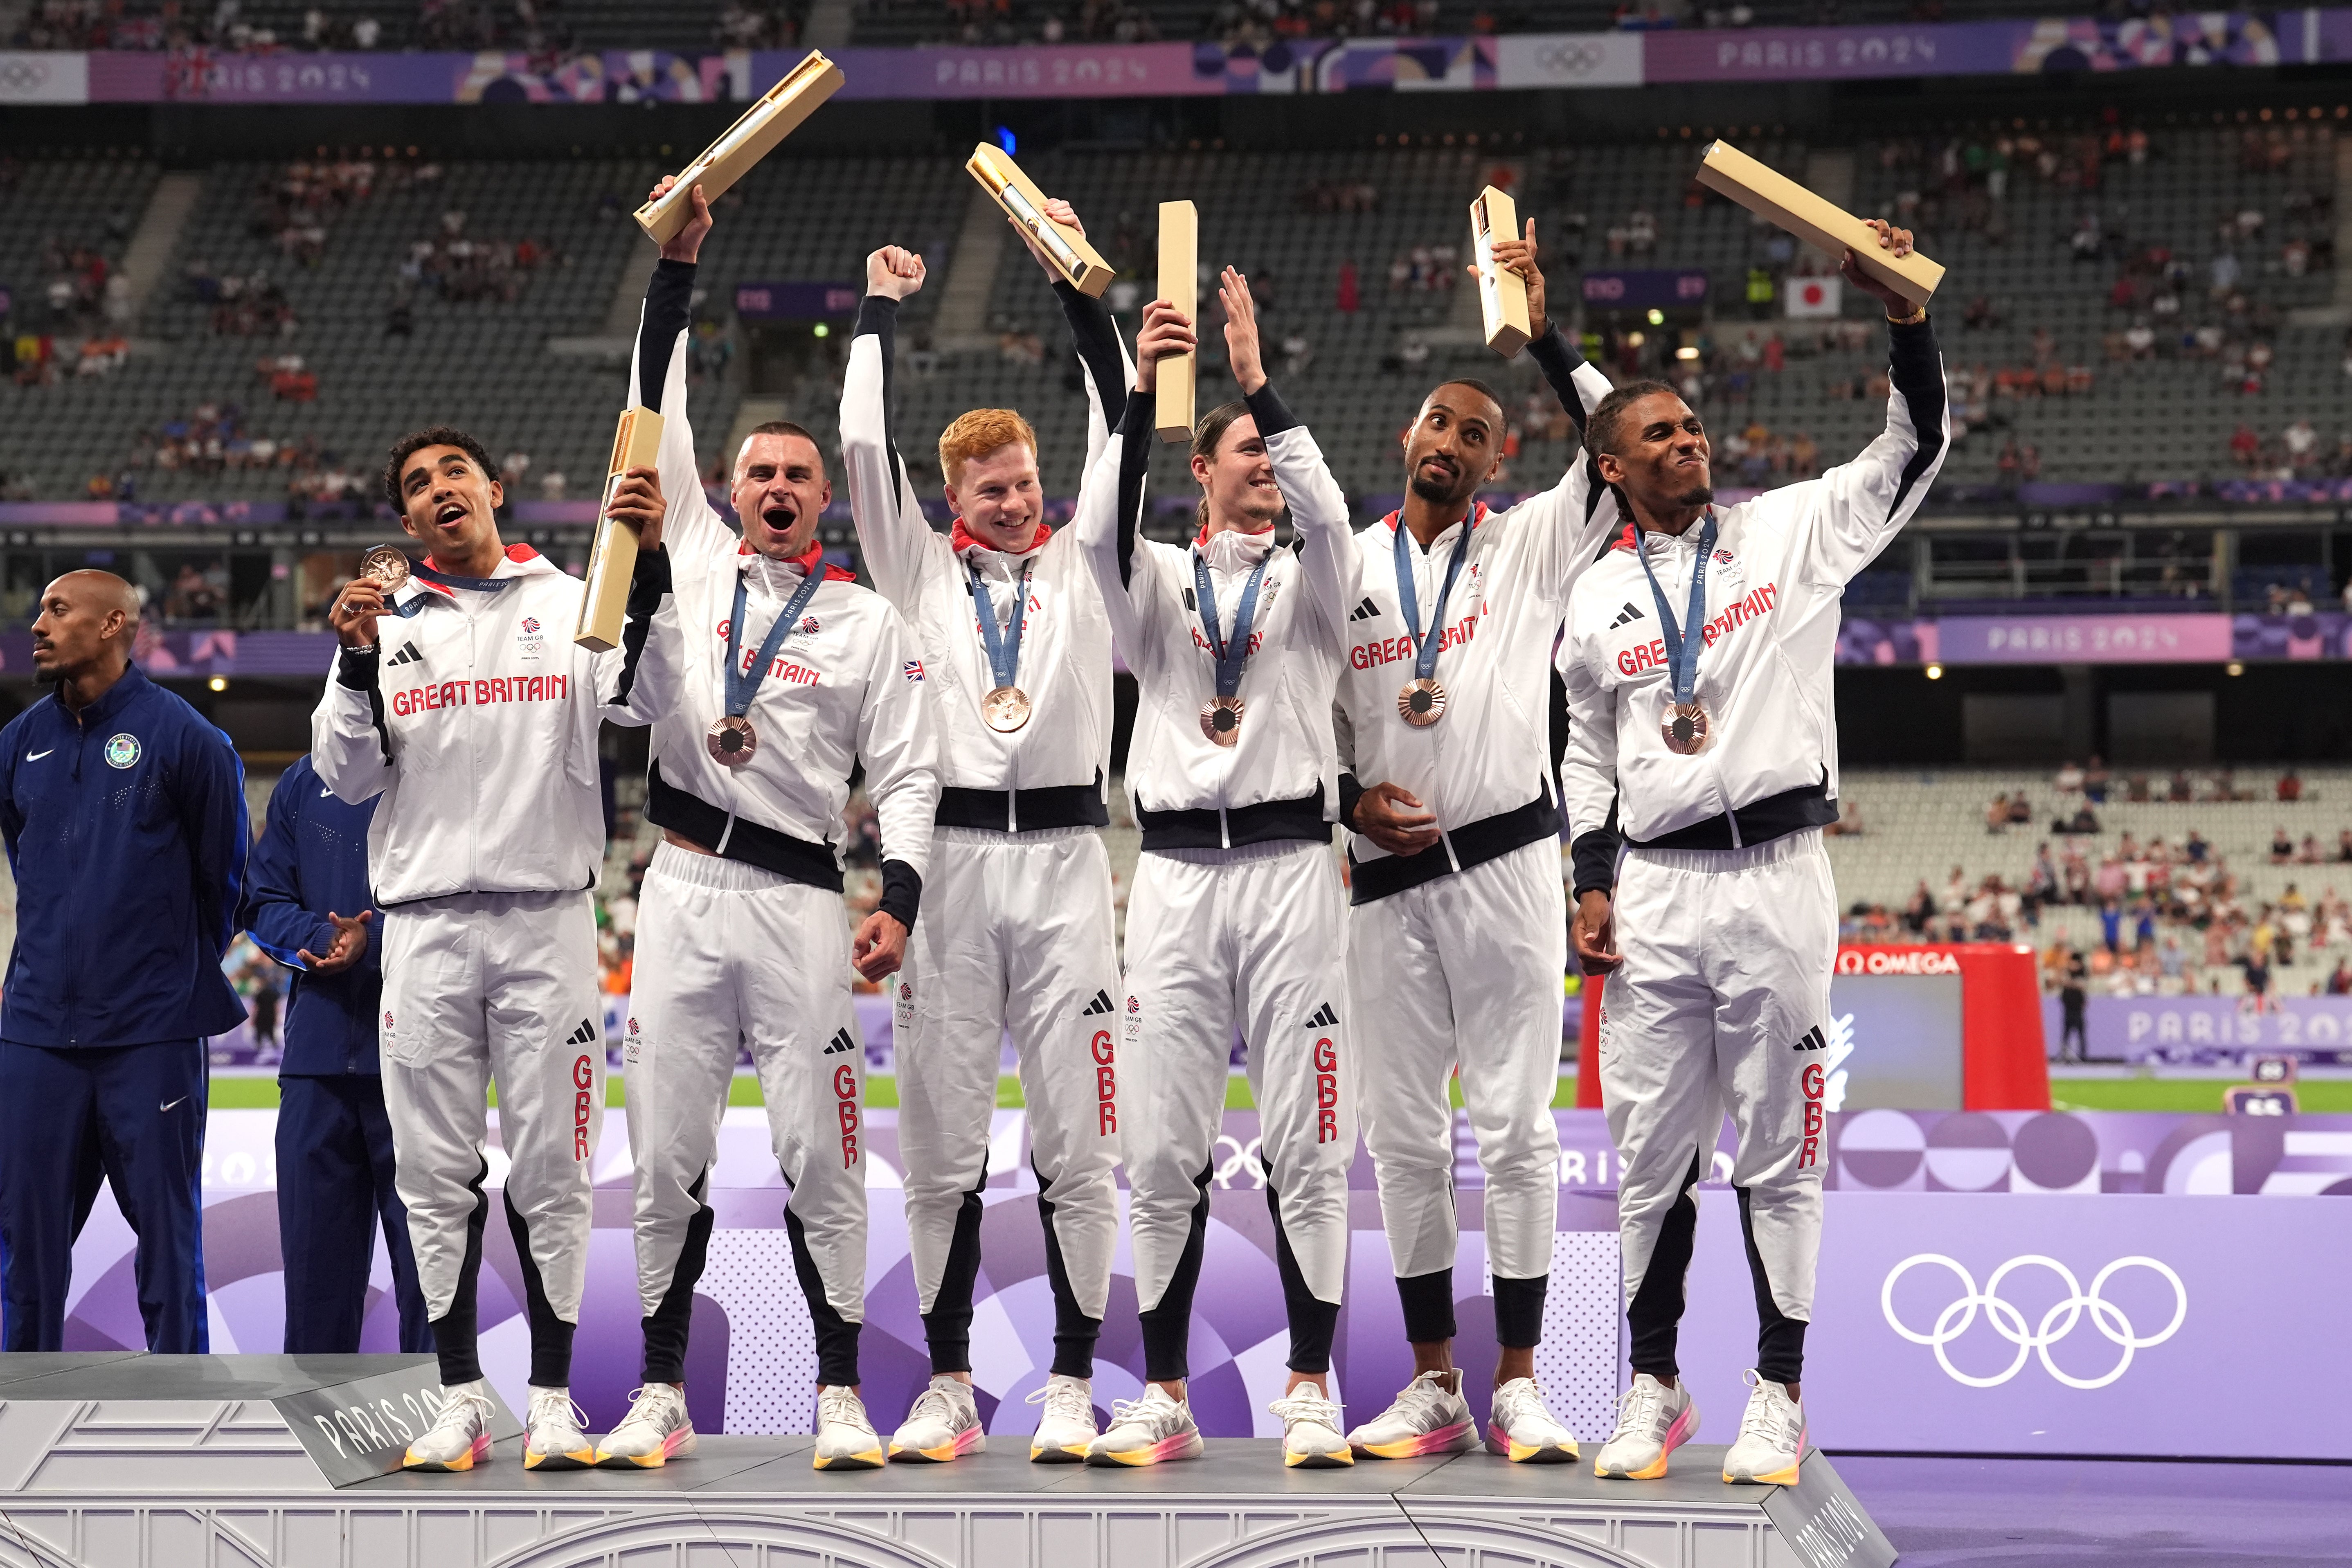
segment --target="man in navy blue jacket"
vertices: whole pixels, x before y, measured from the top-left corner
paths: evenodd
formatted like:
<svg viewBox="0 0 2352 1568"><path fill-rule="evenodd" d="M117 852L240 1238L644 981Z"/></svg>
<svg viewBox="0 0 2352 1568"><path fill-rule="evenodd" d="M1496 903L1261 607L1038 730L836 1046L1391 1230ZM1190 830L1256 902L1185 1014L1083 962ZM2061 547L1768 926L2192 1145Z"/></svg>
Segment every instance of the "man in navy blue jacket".
<svg viewBox="0 0 2352 1568"><path fill-rule="evenodd" d="M285 1025L276 1145L287 1352L351 1353L359 1351L376 1227L384 1236L400 1321L400 1349L422 1353L435 1348L402 1203L394 1188L394 1150L383 1098L376 1026L383 986L366 857L374 801L352 805L332 795L306 754L285 772L272 792L262 834L253 851L238 921L268 956L295 972Z"/></svg>
<svg viewBox="0 0 2352 1568"><path fill-rule="evenodd" d="M232 933L249 842L241 763L227 737L131 664L140 607L130 584L108 573L77 570L47 585L33 629L35 671L58 688L0 730L0 829L17 883L17 928L0 1005L0 1343L7 1351L60 1350L73 1245L104 1178L138 1237L134 1277L149 1350L164 1353L208 1350L198 1189L207 1099L206 1037L233 1029L246 1015L220 964Z"/></svg>

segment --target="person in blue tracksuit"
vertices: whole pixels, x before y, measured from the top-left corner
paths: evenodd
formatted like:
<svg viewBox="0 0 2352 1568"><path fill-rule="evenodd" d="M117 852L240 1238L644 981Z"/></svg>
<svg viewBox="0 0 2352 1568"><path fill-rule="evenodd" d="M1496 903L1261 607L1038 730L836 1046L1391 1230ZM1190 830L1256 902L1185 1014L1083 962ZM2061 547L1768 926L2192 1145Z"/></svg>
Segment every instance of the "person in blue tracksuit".
<svg viewBox="0 0 2352 1568"><path fill-rule="evenodd" d="M134 1279L149 1351L164 1353L208 1350L198 1187L207 1100L206 1037L232 1030L246 1015L220 964L233 932L249 840L241 763L227 736L131 663L140 606L130 584L103 571L75 571L45 588L33 628L35 672L57 688L0 730L0 829L17 885L17 922L0 1005L0 1347L11 1352L61 1349L72 1247L104 1178L137 1237Z"/></svg>
<svg viewBox="0 0 2352 1568"><path fill-rule="evenodd" d="M430 1352L434 1345L402 1202L394 1188L394 1149L383 1098L378 1047L382 979L366 857L373 799L353 806L333 796L306 754L285 772L273 790L261 835L252 852L239 922L266 954L295 972L284 1025L276 1145L280 1243L284 1264L286 1352L353 1353L359 1350L377 1226L384 1237L399 1316L401 1350Z"/></svg>

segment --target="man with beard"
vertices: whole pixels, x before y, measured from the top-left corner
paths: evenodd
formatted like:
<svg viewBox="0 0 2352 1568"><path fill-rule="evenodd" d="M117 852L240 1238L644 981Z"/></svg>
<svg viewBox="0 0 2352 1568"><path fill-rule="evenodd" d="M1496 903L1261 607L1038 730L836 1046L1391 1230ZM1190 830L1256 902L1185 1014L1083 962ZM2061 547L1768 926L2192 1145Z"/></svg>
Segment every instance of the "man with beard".
<svg viewBox="0 0 2352 1568"><path fill-rule="evenodd" d="M207 1110L206 1037L231 1031L245 1015L219 964L233 933L248 841L242 767L230 741L182 699L150 681L131 660L142 614L132 585L110 573L85 570L64 574L44 589L32 629L34 674L53 688L0 730L0 818L16 896L16 936L0 1006L0 1266L5 1266L5 1350L63 1351L74 1242L104 1180L137 1237L133 1268L147 1349L159 1353L203 1353L209 1347L198 1184Z"/></svg>
<svg viewBox="0 0 2352 1568"><path fill-rule="evenodd" d="M1663 1477L1672 1449L1696 1434L1699 1415L1678 1374L1675 1349L1696 1225L1696 1184L1708 1173L1727 1108L1738 1136L1732 1171L1760 1322L1752 1394L1722 1471L1725 1481L1795 1485L1807 1440L1800 1379L1820 1238L1824 1033L1839 919L1821 829L1838 816L1832 668L1843 585L1884 549L1920 504L1948 447L1942 366L1925 309L1862 270L1849 252L1843 276L1884 303L1892 326L1887 427L1853 462L1728 508L1713 506L1709 443L1698 417L1664 384L1639 382L1616 390L1591 414L1586 445L1630 517L1628 533L1577 588L1560 659L1572 720L1561 784L1573 835L1576 952L1587 973L1611 973L1597 1039L1604 1103L1619 1159L1622 1247L1633 1382L1595 1468L1601 1477ZM1912 235L1878 219L1878 244L1895 257L1909 253Z"/></svg>
<svg viewBox="0 0 2352 1568"><path fill-rule="evenodd" d="M1001 1046L1009 1033L1016 1055L1054 1307L1052 1361L1030 1401L1043 1405L1029 1457L1045 1464L1080 1461L1097 1433L1091 1378L1118 1229L1115 1165L1120 1136L1113 994L1118 984L1110 871L1102 838L1112 717L1110 624L1073 537L1045 525L1035 431L1012 409L972 409L950 423L936 447L954 521L945 534L930 528L895 442L898 311L923 285L922 259L895 245L872 254L839 416L846 480L861 549L877 588L916 629L940 744L940 790L930 917L915 933L895 991L900 1143L912 1268L933 1373L892 1438L891 1454L904 1462L947 1461L984 1447L969 1350ZM1108 310L1064 281L1054 283L1088 390L1090 460L1127 405L1125 356ZM1066 203L1051 201L1048 216L1076 222Z"/></svg>
<svg viewBox="0 0 2352 1568"><path fill-rule="evenodd" d="M863 1047L853 1006L850 971L878 982L898 969L920 901L937 794L932 732L912 636L889 604L825 562L815 533L832 492L813 437L782 421L756 427L737 454L730 489L741 539L712 510L699 485L687 407L686 337L699 250L712 222L699 187L688 222L665 247L647 291L629 397L664 415L658 468L680 499L666 529L677 609L653 635L677 639L678 700L655 721L646 816L665 831L644 879L625 1056L645 1346L644 1380L626 1419L597 1447L599 1464L652 1468L695 1447L683 1386L692 1304L714 1218L708 1192L740 1043L750 1046L789 1200L784 1213L796 1274L815 1330L817 1367L815 1468L878 1468L886 1456L857 1392L866 1258L866 1165L860 1136ZM851 772L862 762L881 828L883 894L852 937L843 915L840 839Z"/></svg>
<svg viewBox="0 0 2352 1568"><path fill-rule="evenodd" d="M1286 1466L1351 1464L1328 1375L1347 1258L1347 1172L1356 1142L1341 1016L1343 907L1329 846L1334 752L1330 710L1345 642L1352 574L1346 504L1315 443L1266 379L1247 279L1229 267L1220 281L1230 366L1245 401L1212 410L1196 426L1191 468L1202 489L1199 536L1184 548L1139 539L1159 359L1193 348L1193 325L1164 300L1149 306L1136 352L1142 369L1113 446L1092 479L1075 525L1139 689L1126 780L1142 842L1127 924L1125 1049L1131 1237L1149 1385L1139 1399L1121 1402L1087 1457L1095 1464L1143 1465L1199 1455L1202 1442L1185 1399L1190 1330L1236 1026L1245 1040L1290 1339L1285 1396L1270 1407L1283 1421ZM1297 529L1296 550L1275 549L1275 523L1287 504Z"/></svg>
<svg viewBox="0 0 2352 1568"><path fill-rule="evenodd" d="M1358 1024L1360 1102L1416 1373L1388 1410L1349 1434L1358 1454L1396 1458L1474 1447L1477 1433L1452 1358L1456 1229L1449 1080L1457 1074L1485 1178L1485 1228L1498 1352L1486 1443L1514 1461L1558 1462L1577 1457L1575 1439L1546 1409L1534 1373L1556 1219L1558 1132L1551 1113L1561 1040L1566 920L1549 748L1549 660L1571 587L1614 526L1606 491L1580 458L1554 488L1497 512L1474 500L1499 461L1505 424L1496 395L1480 383L1455 379L1432 391L1402 440L1409 490L1402 510L1357 534L1360 574L1340 693L1341 819L1352 831L1348 970ZM1549 321L1531 224L1526 239L1498 241L1496 258L1526 279L1535 337L1528 348L1577 424L1609 388Z"/></svg>
<svg viewBox="0 0 2352 1568"><path fill-rule="evenodd" d="M593 1457L567 1387L593 1216L591 1164L601 1128L604 1062L592 889L601 872L605 832L596 751L602 721L642 725L662 704L667 671L643 650L668 586L659 529L666 506L652 469L634 469L616 488L607 509L644 531L622 646L596 654L572 644L583 585L527 545L504 546L494 516L505 495L483 445L461 430L434 426L397 442L383 474L383 491L427 556L412 566L397 554L344 586L329 611L341 650L312 720L312 759L321 783L349 805L378 800L369 831L369 868L383 921L381 1066L397 1173L440 1365L443 1402L435 1424L405 1450L408 1468L464 1471L488 1456L490 1412L478 1360L477 1292L485 1222L487 1090L497 1080L508 1221L520 1260L531 1348L524 1467L581 1468Z"/></svg>

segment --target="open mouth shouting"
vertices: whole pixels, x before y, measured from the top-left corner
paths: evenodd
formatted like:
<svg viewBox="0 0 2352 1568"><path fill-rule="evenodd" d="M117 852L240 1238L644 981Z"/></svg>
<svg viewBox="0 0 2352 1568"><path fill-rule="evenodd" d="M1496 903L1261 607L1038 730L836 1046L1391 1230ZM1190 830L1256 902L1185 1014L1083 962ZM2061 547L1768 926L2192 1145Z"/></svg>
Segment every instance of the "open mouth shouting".
<svg viewBox="0 0 2352 1568"><path fill-rule="evenodd" d="M444 530L454 531L462 525L469 514L469 510L464 502L454 500L443 503L436 510L433 520L436 526Z"/></svg>
<svg viewBox="0 0 2352 1568"><path fill-rule="evenodd" d="M779 533L788 533L797 521L797 515L789 506L774 505L764 509L761 514L761 521L772 530Z"/></svg>

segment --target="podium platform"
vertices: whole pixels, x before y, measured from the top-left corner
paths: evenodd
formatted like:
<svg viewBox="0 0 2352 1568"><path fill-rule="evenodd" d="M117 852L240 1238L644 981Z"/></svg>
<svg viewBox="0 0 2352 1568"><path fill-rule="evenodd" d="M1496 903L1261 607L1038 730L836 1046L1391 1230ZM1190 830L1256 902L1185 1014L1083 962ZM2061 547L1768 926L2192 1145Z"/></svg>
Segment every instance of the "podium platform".
<svg viewBox="0 0 2352 1568"><path fill-rule="evenodd" d="M525 1472L517 1437L497 1443L490 1462L461 1476L388 1474L332 1487L280 1411L342 1385L418 1367L417 1357L66 1355L0 1355L0 1564L9 1568L1885 1568L1896 1556L1823 1455L1810 1453L1798 1488L1726 1487L1718 1479L1721 1448L1694 1446L1678 1453L1675 1474L1656 1483L1602 1483L1584 1466L1512 1466L1482 1452L1326 1470L1286 1470L1270 1439L1211 1439L1204 1458L1138 1471L1030 1464L1021 1437L952 1464L834 1475L810 1467L808 1436L703 1436L697 1455L654 1471Z"/></svg>

